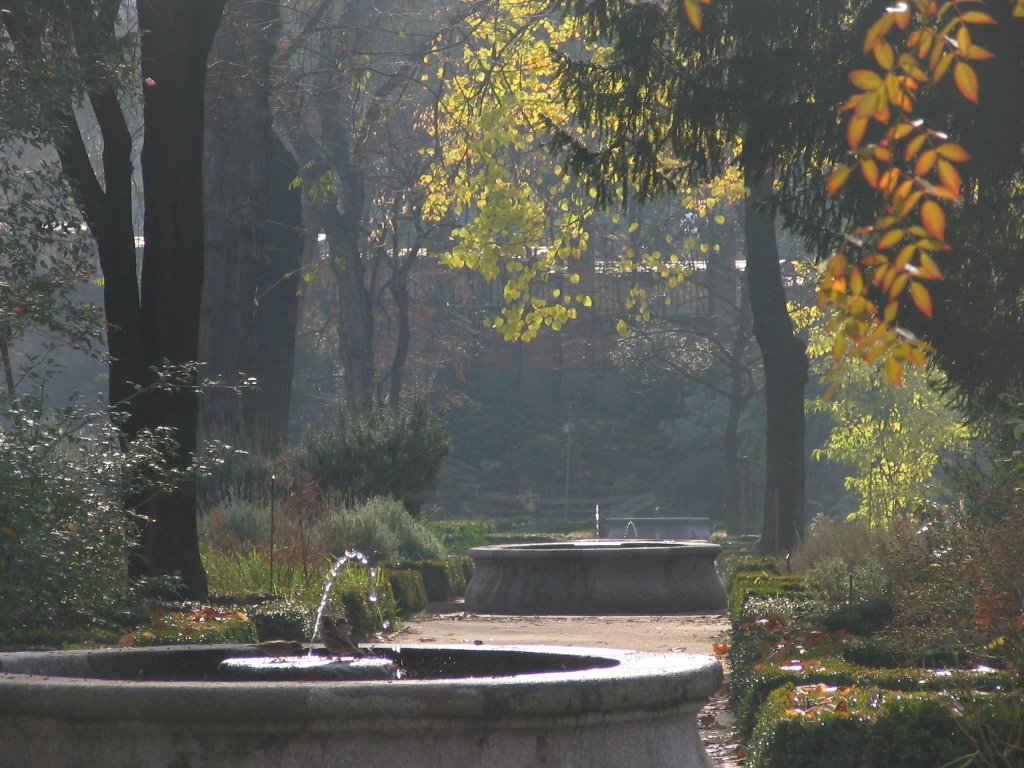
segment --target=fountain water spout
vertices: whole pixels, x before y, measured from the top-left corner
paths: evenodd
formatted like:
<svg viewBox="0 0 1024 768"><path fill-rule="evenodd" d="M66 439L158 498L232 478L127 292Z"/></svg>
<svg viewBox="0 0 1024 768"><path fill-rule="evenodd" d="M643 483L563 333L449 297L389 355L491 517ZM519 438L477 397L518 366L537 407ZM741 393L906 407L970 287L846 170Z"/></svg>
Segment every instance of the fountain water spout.
<svg viewBox="0 0 1024 768"><path fill-rule="evenodd" d="M310 640L310 648L309 655L313 656L313 645L320 630L323 617L333 584L345 563L355 560L365 565L369 563L369 557L355 550L348 550L337 559L328 576L317 611ZM375 591L371 596L372 601L376 600Z"/></svg>
<svg viewBox="0 0 1024 768"><path fill-rule="evenodd" d="M631 520L627 523L623 537L624 538L630 538L630 531L632 531L632 538L636 539L638 536L636 528L633 521Z"/></svg>

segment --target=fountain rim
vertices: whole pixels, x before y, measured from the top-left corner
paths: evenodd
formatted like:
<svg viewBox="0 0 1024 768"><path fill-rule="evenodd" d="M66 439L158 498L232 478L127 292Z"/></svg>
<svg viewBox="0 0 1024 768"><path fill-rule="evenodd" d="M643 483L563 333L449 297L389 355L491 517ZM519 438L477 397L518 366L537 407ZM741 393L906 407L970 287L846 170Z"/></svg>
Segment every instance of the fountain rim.
<svg viewBox="0 0 1024 768"><path fill-rule="evenodd" d="M468 555L475 559L534 558L538 559L575 552L588 557L620 557L628 554L643 553L647 557L659 555L667 557L683 554L713 554L717 557L722 551L721 545L698 539L670 539L609 538L605 539L582 539L560 542L522 543L490 545L471 548Z"/></svg>
<svg viewBox="0 0 1024 768"><path fill-rule="evenodd" d="M693 517L671 516L631 516L627 517L623 516L607 517L600 518L602 523L618 522L627 523L631 521L654 522L674 522L711 523L711 517Z"/></svg>
<svg viewBox="0 0 1024 768"><path fill-rule="evenodd" d="M230 721L242 720L261 714L289 721L346 717L377 717L388 713L431 720L481 717L481 711L498 702L523 710L549 712L553 715L608 711L627 703L637 706L660 706L679 701L681 693L687 701L710 697L722 682L722 666L712 657L695 654L653 653L615 649L542 645L432 644L428 647L406 646L433 652L462 652L511 651L613 660L615 665L583 669L484 677L365 681L170 681L71 677L45 671L34 673L0 671L0 715L23 714L103 720L194 720L198 717ZM248 648L252 646L212 645L187 645L82 651L0 652L0 670L6 657L29 654L40 656L56 654L141 653L158 648L161 652ZM616 686L615 702L580 694L590 690L596 692L609 685ZM367 649L403 647L399 644L368 644Z"/></svg>

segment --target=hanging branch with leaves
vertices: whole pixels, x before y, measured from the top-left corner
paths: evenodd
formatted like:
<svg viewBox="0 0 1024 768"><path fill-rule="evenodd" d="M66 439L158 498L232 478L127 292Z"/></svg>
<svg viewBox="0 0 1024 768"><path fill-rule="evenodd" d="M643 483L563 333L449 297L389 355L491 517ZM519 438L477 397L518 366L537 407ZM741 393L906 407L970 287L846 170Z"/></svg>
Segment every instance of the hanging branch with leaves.
<svg viewBox="0 0 1024 768"><path fill-rule="evenodd" d="M881 365L890 384L900 384L906 364L924 366L930 347L896 324L901 305L907 298L925 317L933 314L933 299L926 283L942 279L937 255L952 250L946 240L946 206L960 202L962 181L957 166L970 158L967 151L916 115L923 92L944 82L950 74L957 91L972 104L979 104L979 84L974 62L992 58L993 53L972 41L975 26L996 24L994 17L978 8L982 0L912 0L889 7L866 33L862 50L873 57L875 67L858 69L849 75L857 91L839 110L847 114L846 135L851 161L833 168L826 187L834 196L857 170L883 200L875 221L847 233L839 250L828 260L818 291L819 305L831 304L836 310L829 327L833 334L832 352L837 364L848 354ZM1024 0L1015 0L1014 16L1024 16Z"/></svg>

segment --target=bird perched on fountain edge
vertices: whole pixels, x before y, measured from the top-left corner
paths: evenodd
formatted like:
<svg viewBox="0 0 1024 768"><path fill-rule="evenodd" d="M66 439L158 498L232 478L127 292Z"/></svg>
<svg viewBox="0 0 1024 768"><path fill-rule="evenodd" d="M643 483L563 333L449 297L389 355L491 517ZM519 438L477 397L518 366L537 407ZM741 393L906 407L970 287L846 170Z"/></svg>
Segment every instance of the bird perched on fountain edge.
<svg viewBox="0 0 1024 768"><path fill-rule="evenodd" d="M332 655L353 656L364 656L365 652L356 644L351 635L351 627L347 620L343 618L336 619L326 616L322 616L320 622L320 633L321 639L328 653Z"/></svg>

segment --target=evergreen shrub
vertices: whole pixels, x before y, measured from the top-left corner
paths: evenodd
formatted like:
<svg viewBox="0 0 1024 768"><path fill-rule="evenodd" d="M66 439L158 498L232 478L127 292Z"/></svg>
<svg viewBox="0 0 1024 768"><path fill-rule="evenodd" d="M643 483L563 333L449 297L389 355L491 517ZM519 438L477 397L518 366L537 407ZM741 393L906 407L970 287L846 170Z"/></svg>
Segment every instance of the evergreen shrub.
<svg viewBox="0 0 1024 768"><path fill-rule="evenodd" d="M448 452L448 438L442 417L431 409L424 397L406 398L400 410L377 406L362 414L355 414L344 408L339 409L332 424L322 430L310 429L305 432L296 460L300 467L309 472L324 491L336 491L350 502L365 501L373 496L395 496L413 516L417 516L421 508L436 487L443 461Z"/></svg>
<svg viewBox="0 0 1024 768"><path fill-rule="evenodd" d="M823 687L796 688L788 686L774 691L766 703L748 747L746 764L752 768L815 768L826 765L830 768L936 768L949 765L964 765L977 749L959 721L965 711L988 725L1004 732L1013 728L1013 717L1019 713L1009 696L966 696L960 702L947 694L924 692L910 693L889 691L878 688L830 689Z"/></svg>
<svg viewBox="0 0 1024 768"><path fill-rule="evenodd" d="M395 599L399 615L404 618L416 615L427 608L427 595L422 574L415 570L385 569L385 575L389 582Z"/></svg>

